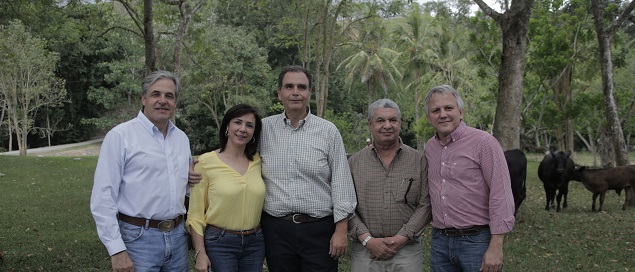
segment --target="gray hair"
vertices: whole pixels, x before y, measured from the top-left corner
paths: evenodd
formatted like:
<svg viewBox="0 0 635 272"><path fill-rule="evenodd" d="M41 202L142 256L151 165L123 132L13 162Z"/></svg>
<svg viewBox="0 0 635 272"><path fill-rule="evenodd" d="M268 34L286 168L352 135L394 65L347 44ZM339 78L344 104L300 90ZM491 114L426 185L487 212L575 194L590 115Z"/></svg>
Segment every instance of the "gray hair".
<svg viewBox="0 0 635 272"><path fill-rule="evenodd" d="M396 110L398 115L399 119L401 119L401 112L399 106L393 101L389 99L379 99L369 105L368 110L368 120L372 120L375 110L381 108L391 108Z"/></svg>
<svg viewBox="0 0 635 272"><path fill-rule="evenodd" d="M455 96L455 97L457 101L457 105L460 111L464 111L464 103L462 99L457 90L452 87L448 85L438 85L440 86L433 87L428 93L425 98L424 106L424 110L427 116L429 113L428 103L432 96L432 95L440 93L450 93Z"/></svg>
<svg viewBox="0 0 635 272"><path fill-rule="evenodd" d="M142 98L146 95L148 90L152 84L154 84L157 80L164 79L168 79L173 81L176 87L175 92L175 97L179 98L178 97L180 86L180 82L178 76L168 71L162 70L158 70L160 71L155 71L150 74L144 78L141 85L142 89Z"/></svg>

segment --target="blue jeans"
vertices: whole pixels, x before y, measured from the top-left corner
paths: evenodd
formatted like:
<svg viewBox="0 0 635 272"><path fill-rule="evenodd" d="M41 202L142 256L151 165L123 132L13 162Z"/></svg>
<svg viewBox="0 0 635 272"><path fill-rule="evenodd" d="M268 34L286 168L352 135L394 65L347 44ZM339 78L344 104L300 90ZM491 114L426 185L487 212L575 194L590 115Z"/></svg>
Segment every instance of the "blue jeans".
<svg viewBox="0 0 635 272"><path fill-rule="evenodd" d="M265 248L264 237L262 229L252 234L246 235L242 235L230 233L224 231L211 228L207 228L204 235L205 247L206 252L212 264L212 270L215 272L241 272L262 271L265 254Z"/></svg>
<svg viewBox="0 0 635 272"><path fill-rule="evenodd" d="M177 271L188 271L189 267L188 246L188 239L186 231L182 222L172 230L168 232L162 232L155 228L146 228L142 226L137 226L119 220L120 231L128 253L133 263L134 268L136 272L155 271L163 271L168 272Z"/></svg>
<svg viewBox="0 0 635 272"><path fill-rule="evenodd" d="M481 267L483 257L490 243L491 235L490 230L481 230L478 234L470 236L464 236L450 237L442 233L439 229L433 228L432 235L430 257L430 272L451 272L455 271L472 272L478 272Z"/></svg>

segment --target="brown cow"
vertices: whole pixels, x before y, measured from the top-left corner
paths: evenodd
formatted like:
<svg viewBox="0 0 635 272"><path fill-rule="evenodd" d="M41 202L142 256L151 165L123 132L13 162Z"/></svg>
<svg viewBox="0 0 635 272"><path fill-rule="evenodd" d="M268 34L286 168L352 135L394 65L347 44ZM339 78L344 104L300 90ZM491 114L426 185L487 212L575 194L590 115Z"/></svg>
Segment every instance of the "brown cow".
<svg viewBox="0 0 635 272"><path fill-rule="evenodd" d="M631 197L629 187L635 187L635 166L631 165L604 169L587 169L587 167L583 166L575 170L575 174L573 175L573 179L582 183L587 189L593 193L592 211L595 211L596 198L600 194L600 203L598 211L602 210L605 197L606 191L615 189L618 194L621 189L625 189L626 198L622 208L623 211L627 208Z"/></svg>

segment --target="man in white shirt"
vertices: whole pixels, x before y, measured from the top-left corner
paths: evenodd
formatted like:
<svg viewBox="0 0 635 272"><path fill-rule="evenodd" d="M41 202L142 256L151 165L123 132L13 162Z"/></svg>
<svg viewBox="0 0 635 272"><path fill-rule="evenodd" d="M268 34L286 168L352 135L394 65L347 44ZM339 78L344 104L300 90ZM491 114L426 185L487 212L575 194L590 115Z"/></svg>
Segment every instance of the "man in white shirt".
<svg viewBox="0 0 635 272"><path fill-rule="evenodd" d="M146 77L142 84L142 109L136 118L121 124L109 131L102 144L95 174L90 206L97 226L98 235L111 257L113 271L187 271L189 262L187 244L187 234L184 227L183 216L186 212L184 203L188 182L188 169L191 155L188 137L169 120L175 112L179 88L179 78L168 71L156 71Z"/></svg>

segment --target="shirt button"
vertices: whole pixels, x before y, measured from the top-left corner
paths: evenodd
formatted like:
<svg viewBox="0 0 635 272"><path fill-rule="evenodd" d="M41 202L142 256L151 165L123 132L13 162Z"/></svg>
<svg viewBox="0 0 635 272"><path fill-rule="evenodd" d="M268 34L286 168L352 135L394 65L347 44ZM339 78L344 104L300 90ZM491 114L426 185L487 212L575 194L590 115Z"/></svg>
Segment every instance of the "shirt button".
<svg viewBox="0 0 635 272"><path fill-rule="evenodd" d="M444 146L444 149L447 149L447 146Z"/></svg>
<svg viewBox="0 0 635 272"><path fill-rule="evenodd" d="M447 181L444 179L441 181L444 183Z"/></svg>
<svg viewBox="0 0 635 272"><path fill-rule="evenodd" d="M442 196L442 199L445 200L445 196Z"/></svg>
<svg viewBox="0 0 635 272"><path fill-rule="evenodd" d="M447 217L449 215L445 214L444 213L444 217Z"/></svg>

